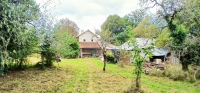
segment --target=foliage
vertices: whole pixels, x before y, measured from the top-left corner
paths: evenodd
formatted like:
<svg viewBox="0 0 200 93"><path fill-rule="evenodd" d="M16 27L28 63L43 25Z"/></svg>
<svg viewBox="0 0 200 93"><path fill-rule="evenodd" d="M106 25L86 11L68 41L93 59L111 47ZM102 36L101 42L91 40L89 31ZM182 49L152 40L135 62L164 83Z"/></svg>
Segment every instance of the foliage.
<svg viewBox="0 0 200 93"><path fill-rule="evenodd" d="M55 61L55 52L53 48L52 47L52 40L49 40L52 38L47 36L46 35L45 40L40 47L41 47L40 53L41 51L42 64L41 68L44 69L44 65L48 66L52 66L53 64L54 59Z"/></svg>
<svg viewBox="0 0 200 93"><path fill-rule="evenodd" d="M197 51L195 50L199 50L198 45L199 45L198 41L196 41L199 36L198 37L199 31L199 12L200 8L199 7L200 1L196 0L172 0L174 1L168 0L140 0L140 4L143 6L147 9L148 9L151 7L157 7L158 9L157 14L167 22L167 25L170 31L170 36L172 37L172 41L171 46L170 45L171 50L175 51L177 56L179 57L182 64L182 69L186 71L187 69L188 71L188 66L191 62L199 64L199 61L195 60L192 60L195 58L200 59ZM197 43L196 44L188 42L191 41L190 40ZM197 54L192 57L193 54ZM188 52L191 51L193 52Z"/></svg>
<svg viewBox="0 0 200 93"><path fill-rule="evenodd" d="M140 22L136 28L134 28L134 31L133 29L135 37L147 38L152 37L152 38L156 38L159 33L160 33L156 26L157 25L155 25L151 23L150 23L152 19L150 18L146 18Z"/></svg>
<svg viewBox="0 0 200 93"><path fill-rule="evenodd" d="M57 42L57 45L55 47L56 52L60 54L63 58L77 58L79 53L79 44L76 38L72 37L72 35L70 35L68 31L62 31L62 29L57 29L59 30L55 31L55 38Z"/></svg>
<svg viewBox="0 0 200 93"><path fill-rule="evenodd" d="M169 77L169 78L174 80L177 81L184 81L191 82L195 82L194 79L194 71L195 73L194 66L193 68L190 64L188 72L183 71L181 65L177 64L169 64L167 68L163 71L161 70L153 69L150 73L150 75L154 76L163 77ZM197 79L200 79L199 76L200 78L200 73L197 73Z"/></svg>
<svg viewBox="0 0 200 93"><path fill-rule="evenodd" d="M170 36L170 32L168 28L164 28L161 33L160 33L156 39L156 41L155 46L163 48L166 48L170 47L172 38Z"/></svg>
<svg viewBox="0 0 200 93"><path fill-rule="evenodd" d="M67 31L68 31L68 35L69 33L74 39L77 35L78 37L79 29L79 28L76 23L66 18L65 19L61 19L58 24L59 25L61 26L59 30L60 31L64 31L62 32Z"/></svg>
<svg viewBox="0 0 200 93"><path fill-rule="evenodd" d="M23 62L24 63L28 62L26 60L26 59L28 55L30 55L36 51L35 49L37 46L38 41L35 30L34 29L30 29L26 30L27 31L20 33L22 32L19 32L19 36L18 36L16 41L14 41L20 45L14 46L10 46L8 47L14 49L12 52L12 49L9 53L9 56L13 59L14 59L15 62L17 62L17 65L19 69L22 69Z"/></svg>
<svg viewBox="0 0 200 93"><path fill-rule="evenodd" d="M125 50L120 50L118 51L119 55L118 53L119 59L118 63L120 67L124 67L125 63L127 60L127 58L130 59L130 52Z"/></svg>
<svg viewBox="0 0 200 93"><path fill-rule="evenodd" d="M143 9L135 9L137 10L133 11L130 13L124 16L125 22L126 22L126 26L130 26L134 28L137 27L138 24L143 20L144 20L144 19L147 15L146 11Z"/></svg>
<svg viewBox="0 0 200 93"><path fill-rule="evenodd" d="M101 47L102 45L102 49L101 53L103 54L104 62L103 71L105 71L106 67L106 60L107 62L106 55L107 49L106 48L109 43L113 40L112 33L111 31L107 30L101 30L101 31L97 29L95 29L95 33L101 37L99 40Z"/></svg>
<svg viewBox="0 0 200 93"><path fill-rule="evenodd" d="M117 63L117 61L115 61L115 58L112 52L107 52L106 57L107 61L111 63Z"/></svg>
<svg viewBox="0 0 200 93"><path fill-rule="evenodd" d="M70 45L70 51L69 58L77 58L79 53L79 44L77 40L78 39L72 39L70 42L69 47Z"/></svg>
<svg viewBox="0 0 200 93"><path fill-rule="evenodd" d="M124 19L123 19L119 16L115 14L116 15L111 15L107 17L106 21L103 23L101 29L104 30L108 30L112 32L112 33L116 35L124 31L125 28L124 23L125 23Z"/></svg>
<svg viewBox="0 0 200 93"><path fill-rule="evenodd" d="M6 66L9 58L10 60L10 55L16 52L16 51L22 53L22 55L18 56L13 57L16 59L22 60L20 62L21 66L22 64L23 59L32 51L27 50L27 48L33 47L35 46L31 46L33 42L29 42L30 39L35 37L35 33L29 29L30 24L30 20L31 21L37 18L38 11L38 7L35 2L34 0L2 0L4 1L0 1L0 13L1 11L0 18L1 21L0 26L0 32L1 30L0 37L1 37L0 42L0 54L1 58L0 71L1 69L0 74L3 75L4 66ZM24 40L21 41L21 37L22 39L24 36Z"/></svg>
<svg viewBox="0 0 200 93"><path fill-rule="evenodd" d="M111 15L107 17L106 21L102 24L101 29L103 31L109 31L113 34L111 35L113 38L113 40L111 40L112 45L113 44L117 44L117 41L121 43L121 44L125 42L126 42L127 39L125 38L128 38L128 34L129 33L125 32L126 27L125 23L125 19L120 17L121 16L119 16L115 14L116 15ZM122 36L124 37L121 37Z"/></svg>
<svg viewBox="0 0 200 93"><path fill-rule="evenodd" d="M131 58L133 58L135 63L136 63L135 71L134 72L136 75L136 90L139 91L140 91L141 87L141 76L143 68L143 62L147 59L145 58L150 58L152 56L151 49L154 47L150 46L143 48L139 47L139 46L135 40L133 33L130 34L132 37L129 43L131 44L129 45L134 47L131 51ZM140 55L143 54L144 54L144 56Z"/></svg>

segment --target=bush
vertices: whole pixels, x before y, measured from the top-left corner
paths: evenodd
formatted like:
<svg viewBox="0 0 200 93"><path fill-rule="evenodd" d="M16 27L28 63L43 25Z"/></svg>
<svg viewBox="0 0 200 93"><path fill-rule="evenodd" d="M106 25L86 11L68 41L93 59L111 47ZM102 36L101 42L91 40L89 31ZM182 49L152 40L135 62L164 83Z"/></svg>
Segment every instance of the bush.
<svg viewBox="0 0 200 93"><path fill-rule="evenodd" d="M111 53L113 52L107 52L106 58L107 60L107 62L113 63L117 63L115 60L115 58L113 54Z"/></svg>

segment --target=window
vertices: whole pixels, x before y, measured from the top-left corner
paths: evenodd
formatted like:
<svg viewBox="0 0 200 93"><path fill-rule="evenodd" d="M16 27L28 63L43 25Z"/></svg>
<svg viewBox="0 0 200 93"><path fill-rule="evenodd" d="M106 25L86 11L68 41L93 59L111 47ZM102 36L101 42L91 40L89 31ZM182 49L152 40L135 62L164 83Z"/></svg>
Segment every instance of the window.
<svg viewBox="0 0 200 93"><path fill-rule="evenodd" d="M87 40L83 39L84 42Z"/></svg>
<svg viewBox="0 0 200 93"><path fill-rule="evenodd" d="M90 40L93 42L93 39Z"/></svg>

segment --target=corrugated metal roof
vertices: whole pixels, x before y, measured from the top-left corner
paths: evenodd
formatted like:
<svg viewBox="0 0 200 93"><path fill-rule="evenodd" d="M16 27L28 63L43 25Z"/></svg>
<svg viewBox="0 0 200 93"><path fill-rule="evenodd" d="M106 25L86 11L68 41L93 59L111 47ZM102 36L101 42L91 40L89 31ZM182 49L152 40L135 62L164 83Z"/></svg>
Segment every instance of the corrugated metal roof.
<svg viewBox="0 0 200 93"><path fill-rule="evenodd" d="M151 45L152 42L153 41L147 38L136 38L136 41L139 47L142 48L146 47ZM124 50L131 50L135 47L129 45L129 41L126 42L120 46L119 47Z"/></svg>
<svg viewBox="0 0 200 93"><path fill-rule="evenodd" d="M170 52L168 50L161 48L154 48L152 51L153 56L164 56L168 54Z"/></svg>
<svg viewBox="0 0 200 93"><path fill-rule="evenodd" d="M144 48L150 46L152 42L153 41L147 38L136 38L136 41L138 45L140 48ZM165 50L167 49L159 48L156 47L152 49L152 52L153 56L165 56L171 51ZM128 42L126 42L120 46L119 47L124 50L131 50L135 47L134 46L130 46Z"/></svg>

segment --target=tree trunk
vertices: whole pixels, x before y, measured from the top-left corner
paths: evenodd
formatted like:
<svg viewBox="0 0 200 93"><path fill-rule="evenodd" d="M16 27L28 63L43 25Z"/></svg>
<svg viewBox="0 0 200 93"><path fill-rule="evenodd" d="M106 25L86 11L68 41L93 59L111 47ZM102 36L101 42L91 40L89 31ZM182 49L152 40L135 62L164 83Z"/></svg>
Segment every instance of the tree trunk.
<svg viewBox="0 0 200 93"><path fill-rule="evenodd" d="M136 91L139 91L140 89L140 80L139 73L137 73L136 82Z"/></svg>
<svg viewBox="0 0 200 93"><path fill-rule="evenodd" d="M141 72L139 71L137 72L136 73L136 89L134 90L139 91L140 91L141 86L140 82L141 84L140 80L141 82Z"/></svg>
<svg viewBox="0 0 200 93"><path fill-rule="evenodd" d="M184 71L188 71L188 66L187 62L182 62L182 70Z"/></svg>
<svg viewBox="0 0 200 93"><path fill-rule="evenodd" d="M106 52L105 51L103 52L104 62L103 71L107 70L106 69L106 60L107 62L106 56Z"/></svg>
<svg viewBox="0 0 200 93"><path fill-rule="evenodd" d="M5 75L5 67L4 67L7 60L6 59L7 55L5 54L8 52L4 51L0 51L0 57L1 55L0 62L1 60L0 67L0 75L3 76Z"/></svg>
<svg viewBox="0 0 200 93"><path fill-rule="evenodd" d="M19 69L23 69L22 68L23 59L20 59L19 68Z"/></svg>
<svg viewBox="0 0 200 93"><path fill-rule="evenodd" d="M104 64L103 71L105 71L106 65L106 61L104 61Z"/></svg>
<svg viewBox="0 0 200 93"><path fill-rule="evenodd" d="M1 55L0 62L0 75L3 76L4 76L4 67L3 62L4 64L3 60L4 62L3 55L4 54L0 54Z"/></svg>
<svg viewBox="0 0 200 93"><path fill-rule="evenodd" d="M42 64L41 69L44 69L44 56L42 54Z"/></svg>
<svg viewBox="0 0 200 93"><path fill-rule="evenodd" d="M181 56L180 59L182 67L183 72L184 71L188 71L188 65L191 64L187 61L190 61L188 60L192 58L187 54L188 55Z"/></svg>
<svg viewBox="0 0 200 93"><path fill-rule="evenodd" d="M198 68L197 69L194 74L194 79L196 82L196 75L198 71L199 69L200 71L200 67Z"/></svg>

